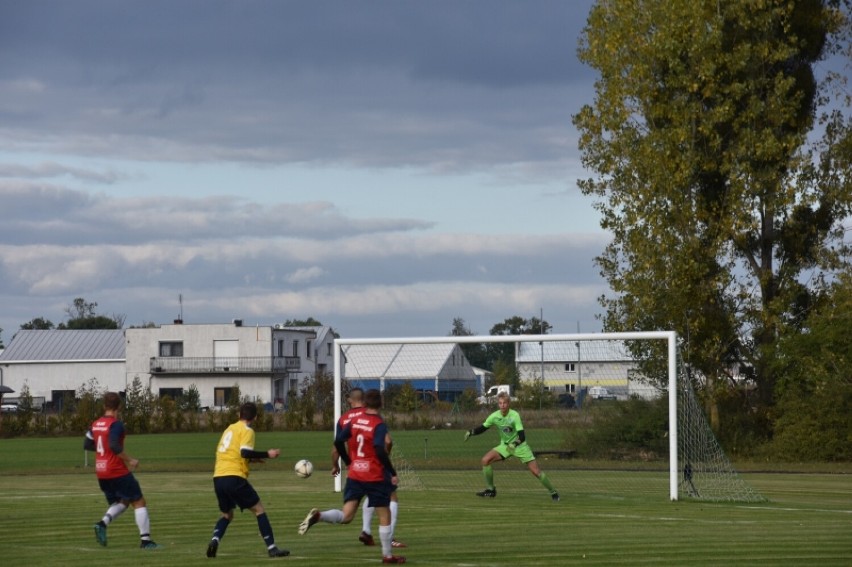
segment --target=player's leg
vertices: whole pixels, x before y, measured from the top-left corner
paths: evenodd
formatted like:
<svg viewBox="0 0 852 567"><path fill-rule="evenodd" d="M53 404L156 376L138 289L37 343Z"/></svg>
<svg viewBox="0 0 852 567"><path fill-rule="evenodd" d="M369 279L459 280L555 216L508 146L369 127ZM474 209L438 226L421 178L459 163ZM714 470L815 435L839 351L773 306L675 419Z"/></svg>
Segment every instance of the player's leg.
<svg viewBox="0 0 852 567"><path fill-rule="evenodd" d="M94 529L96 540L100 546L107 546L107 526L122 513L128 508L128 502L120 499L111 490L109 481L101 480L99 482L108 503L108 508L101 520L94 524Z"/></svg>
<svg viewBox="0 0 852 567"><path fill-rule="evenodd" d="M526 463L530 471L550 493L552 500L558 502L559 500L559 494L553 486L548 477L540 468L533 455L531 460L527 461Z"/></svg>
<svg viewBox="0 0 852 567"><path fill-rule="evenodd" d="M371 522L375 509L370 505L369 498L367 498L362 507L362 531L358 538L365 546L371 546L375 545L375 542L371 532Z"/></svg>
<svg viewBox="0 0 852 567"><path fill-rule="evenodd" d="M142 493L139 483L131 473L116 480L116 488L122 499L129 501L134 510L134 516L140 535L140 548L145 549L157 549L161 547L153 541L150 535L150 518L147 507L146 501Z"/></svg>
<svg viewBox="0 0 852 567"><path fill-rule="evenodd" d="M255 515L261 537L266 545L269 557L284 557L290 554L289 550L284 549L280 549L276 546L273 531L269 519L262 504L259 500L256 504L250 508Z"/></svg>
<svg viewBox="0 0 852 567"><path fill-rule="evenodd" d="M399 504L396 490L392 493L389 506L390 514L390 523L392 536L392 548L404 548L408 546L396 538L396 528L398 517Z"/></svg>
<svg viewBox="0 0 852 567"><path fill-rule="evenodd" d="M206 554L208 558L215 558L217 553L219 544L224 536L230 523L233 519L233 512L237 504L231 496L231 490L239 485L237 483L237 477L214 477L213 481L218 507L220 512L220 516L217 521L212 534L211 539L208 545Z"/></svg>
<svg viewBox="0 0 852 567"><path fill-rule="evenodd" d="M493 470L492 463L505 459L507 455L503 455L500 451L501 447L497 447L490 450L483 456L481 460L483 476L485 481L486 489L477 493L478 496L487 497L496 497L496 488L493 479Z"/></svg>

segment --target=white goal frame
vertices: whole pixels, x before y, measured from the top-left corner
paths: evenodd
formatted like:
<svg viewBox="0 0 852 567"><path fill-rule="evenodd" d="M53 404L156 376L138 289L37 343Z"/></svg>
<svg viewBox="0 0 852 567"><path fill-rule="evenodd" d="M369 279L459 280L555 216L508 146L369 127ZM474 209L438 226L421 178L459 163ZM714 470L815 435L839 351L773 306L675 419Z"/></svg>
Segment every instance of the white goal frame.
<svg viewBox="0 0 852 567"><path fill-rule="evenodd" d="M669 477L670 501L678 501L678 454L677 363L676 350L677 334L673 331L652 331L646 332L593 333L537 335L519 335L451 336L429 337L359 338L344 339L340 338L334 340L334 423L338 423L343 405L342 393L343 363L342 349L347 345L416 344L439 344L496 343L515 342L506 339L521 339L528 342L641 340L666 340L668 349L668 403ZM338 475L334 480L334 492L342 492L342 475Z"/></svg>

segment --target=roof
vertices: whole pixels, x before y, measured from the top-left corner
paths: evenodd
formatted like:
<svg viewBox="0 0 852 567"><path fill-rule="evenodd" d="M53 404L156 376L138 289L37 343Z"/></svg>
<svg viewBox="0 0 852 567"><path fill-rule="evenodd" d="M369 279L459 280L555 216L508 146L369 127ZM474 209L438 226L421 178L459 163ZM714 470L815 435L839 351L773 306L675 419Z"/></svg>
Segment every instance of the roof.
<svg viewBox="0 0 852 567"><path fill-rule="evenodd" d="M445 364L457 345L449 343L442 344L393 344L347 345L342 348L345 359L345 375L347 379L384 377L389 378L409 378L436 377L440 375Z"/></svg>
<svg viewBox="0 0 852 567"><path fill-rule="evenodd" d="M0 356L0 362L24 361L68 361L99 360L125 360L125 347L124 330L18 330Z"/></svg>
<svg viewBox="0 0 852 567"><path fill-rule="evenodd" d="M539 362L543 357L546 362L632 362L633 358L627 349L624 341L616 340L592 340L590 341L563 341L553 342L545 341L543 354L541 344L537 342L525 342L519 343L519 348L516 358L516 362Z"/></svg>

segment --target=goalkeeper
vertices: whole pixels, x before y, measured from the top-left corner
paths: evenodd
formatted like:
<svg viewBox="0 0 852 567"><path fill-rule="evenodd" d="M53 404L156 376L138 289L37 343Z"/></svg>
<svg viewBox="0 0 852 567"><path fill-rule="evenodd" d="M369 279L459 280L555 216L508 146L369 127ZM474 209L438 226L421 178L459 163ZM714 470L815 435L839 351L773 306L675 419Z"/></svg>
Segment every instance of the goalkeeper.
<svg viewBox="0 0 852 567"><path fill-rule="evenodd" d="M514 456L527 465L530 471L549 492L553 501L558 502L560 498L546 474L540 470L533 452L526 440L523 426L520 415L516 410L510 409L510 397L508 393L502 392L497 395L497 401L499 409L488 416L482 425L467 431L464 437L465 442L473 435L478 435L486 431L492 426L496 426L500 435L500 444L487 452L481 460L486 489L475 494L481 497L496 497L496 488L493 481L493 472L492 463Z"/></svg>

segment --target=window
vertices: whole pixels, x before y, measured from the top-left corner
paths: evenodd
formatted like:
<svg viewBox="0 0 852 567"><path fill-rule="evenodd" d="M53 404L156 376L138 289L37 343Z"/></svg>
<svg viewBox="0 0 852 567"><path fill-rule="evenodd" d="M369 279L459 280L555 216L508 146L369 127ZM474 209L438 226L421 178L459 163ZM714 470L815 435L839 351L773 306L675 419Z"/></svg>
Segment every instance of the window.
<svg viewBox="0 0 852 567"><path fill-rule="evenodd" d="M159 347L159 357L183 357L183 343L178 341L176 342L160 342Z"/></svg>
<svg viewBox="0 0 852 567"><path fill-rule="evenodd" d="M292 356L296 356L295 357L299 356L299 342L298 340L294 340L292 344Z"/></svg>
<svg viewBox="0 0 852 567"><path fill-rule="evenodd" d="M218 407L222 407L227 406L230 399L232 397L233 389L232 387L226 387L222 388L214 388L214 405Z"/></svg>
<svg viewBox="0 0 852 567"><path fill-rule="evenodd" d="M576 385L572 383L573 384L565 384L565 391L569 393L575 393L576 389Z"/></svg>
<svg viewBox="0 0 852 567"><path fill-rule="evenodd" d="M576 368L575 363L571 362L569 363L565 363L564 368L565 372L576 372Z"/></svg>
<svg viewBox="0 0 852 567"><path fill-rule="evenodd" d="M312 342L309 338L306 342L307 357L308 359L312 359Z"/></svg>
<svg viewBox="0 0 852 567"><path fill-rule="evenodd" d="M333 343L327 343L327 354L330 358L333 354L333 349L332 351Z"/></svg>
<svg viewBox="0 0 852 567"><path fill-rule="evenodd" d="M284 351L284 340L282 339L277 341L277 345L278 349L277 352L277 356L281 357L285 356Z"/></svg>
<svg viewBox="0 0 852 567"><path fill-rule="evenodd" d="M173 400L179 400L183 395L183 388L159 388L159 397L163 398L167 396Z"/></svg>

